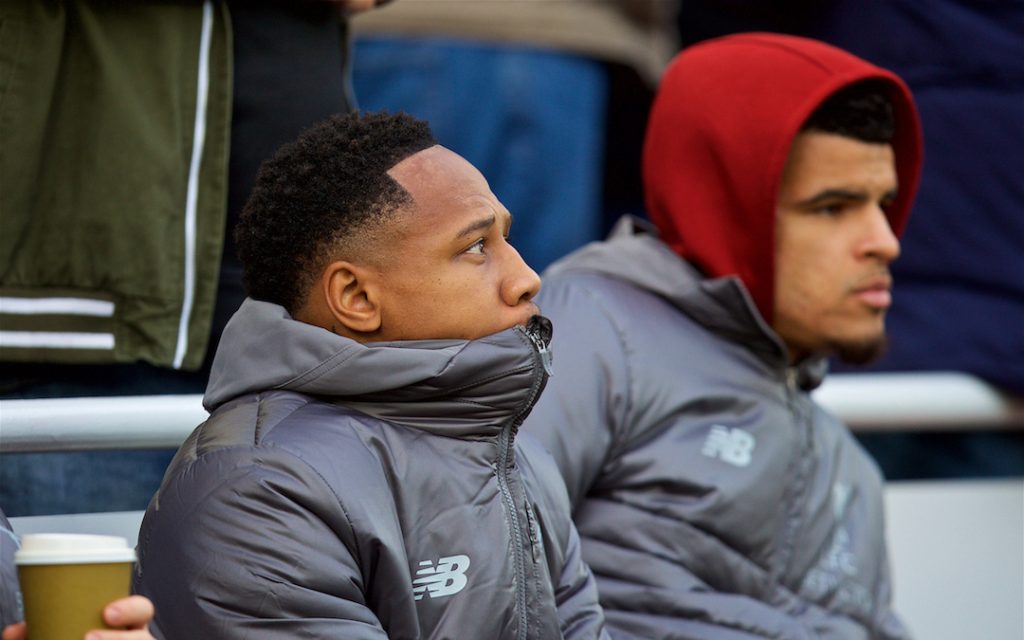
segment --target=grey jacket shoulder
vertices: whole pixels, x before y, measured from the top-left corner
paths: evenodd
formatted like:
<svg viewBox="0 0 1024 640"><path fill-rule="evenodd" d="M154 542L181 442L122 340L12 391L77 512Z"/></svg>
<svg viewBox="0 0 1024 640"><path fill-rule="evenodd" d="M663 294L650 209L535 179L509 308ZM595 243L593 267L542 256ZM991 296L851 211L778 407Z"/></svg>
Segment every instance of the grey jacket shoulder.
<svg viewBox="0 0 1024 640"><path fill-rule="evenodd" d="M261 397L245 396L222 406L184 445L147 514L140 538L139 591L161 603L173 602L174 620L158 614L157 624L166 637L250 637L234 618L252 618L253 637L311 637L394 638L448 637L455 629L483 637L514 637L501 630L512 623L514 579L505 553L494 554L495 545L505 549L505 507L496 499L481 501L481 495L493 490L493 469L487 465L470 474L458 461L487 459L494 442L438 443L414 430L289 392L272 392ZM603 638L603 620L592 575L581 560L578 537L569 517L568 501L553 463L540 446L527 437L517 448L524 503L521 507L531 533L523 543L534 546L534 573L530 579L531 625L547 638L563 629L573 638ZM422 582L425 590L416 598L414 588L423 566L466 572L458 613L446 612L444 582ZM438 446L455 451L424 464L413 463L437 454Z"/></svg>

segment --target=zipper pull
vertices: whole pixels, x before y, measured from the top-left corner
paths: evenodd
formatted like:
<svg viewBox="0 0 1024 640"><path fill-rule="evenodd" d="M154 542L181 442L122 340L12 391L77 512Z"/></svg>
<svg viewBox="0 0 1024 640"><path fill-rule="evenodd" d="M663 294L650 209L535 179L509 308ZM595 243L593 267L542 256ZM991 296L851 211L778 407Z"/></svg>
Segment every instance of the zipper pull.
<svg viewBox="0 0 1024 640"><path fill-rule="evenodd" d="M552 358L552 354L549 345L552 332L551 323L547 318L535 315L530 319L525 328L525 333L533 343L539 353L544 370L549 377L553 375Z"/></svg>
<svg viewBox="0 0 1024 640"><path fill-rule="evenodd" d="M786 369L786 382L788 387L790 391L795 393L798 389L797 381L798 373L796 367L791 366Z"/></svg>
<svg viewBox="0 0 1024 640"><path fill-rule="evenodd" d="M549 377L553 376L552 358L551 351L547 345L534 338L534 341L537 346L541 359L544 370Z"/></svg>

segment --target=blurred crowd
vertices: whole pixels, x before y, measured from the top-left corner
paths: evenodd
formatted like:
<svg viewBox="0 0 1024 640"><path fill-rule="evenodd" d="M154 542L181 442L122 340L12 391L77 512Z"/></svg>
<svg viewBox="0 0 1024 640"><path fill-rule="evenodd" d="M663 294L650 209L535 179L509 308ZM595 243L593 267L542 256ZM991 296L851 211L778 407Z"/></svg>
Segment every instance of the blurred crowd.
<svg viewBox="0 0 1024 640"><path fill-rule="evenodd" d="M767 2L697 0L361 0L143 2L15 1L0 8L0 399L204 393L210 417L179 451L0 453L0 521L6 552L18 545L6 516L146 509L135 590L156 602L156 621L170 637L221 628L239 615L284 635L342 623L378 630L515 627L519 636L605 637L605 626L651 637L696 637L711 628L776 637L910 637L892 609L881 502L883 480L1024 476L1024 433L963 424L961 429L851 434L809 397L827 373L958 371L976 376L1011 397L1024 397L1024 7L1018 1ZM480 238L455 255L496 271L476 281L435 260L431 243L447 228ZM414 604L460 592L470 563L500 587L468 590L495 607L450 614ZM149 601L124 600L126 629L144 634L154 613ZM274 597L254 608L249 593L220 587L254 579ZM462 547L439 557L431 546L441 522ZM849 276L855 313L828 297ZM395 589L415 560L419 568L409 590ZM478 452L491 438L502 448L495 462ZM466 202L485 202L491 217L480 220ZM469 520L495 536L472 536Z"/></svg>

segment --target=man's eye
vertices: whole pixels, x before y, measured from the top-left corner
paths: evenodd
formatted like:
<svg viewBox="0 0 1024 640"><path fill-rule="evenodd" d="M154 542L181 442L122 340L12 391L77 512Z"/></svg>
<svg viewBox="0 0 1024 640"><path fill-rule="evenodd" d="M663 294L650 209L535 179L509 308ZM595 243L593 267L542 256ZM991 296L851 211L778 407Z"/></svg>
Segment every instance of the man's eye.
<svg viewBox="0 0 1024 640"><path fill-rule="evenodd" d="M836 216L842 213L845 208L843 204L839 203L833 203L820 206L815 210L819 213L831 216Z"/></svg>
<svg viewBox="0 0 1024 640"><path fill-rule="evenodd" d="M484 251L485 239L481 238L467 249L465 253L472 254L483 255Z"/></svg>

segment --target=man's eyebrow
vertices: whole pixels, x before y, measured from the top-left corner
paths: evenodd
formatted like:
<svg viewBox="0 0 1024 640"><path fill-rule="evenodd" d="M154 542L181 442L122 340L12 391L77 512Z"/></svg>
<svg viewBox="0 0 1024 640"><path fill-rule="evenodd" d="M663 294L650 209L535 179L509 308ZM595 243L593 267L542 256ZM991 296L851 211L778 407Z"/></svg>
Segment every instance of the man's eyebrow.
<svg viewBox="0 0 1024 640"><path fill-rule="evenodd" d="M493 214L487 217L479 219L471 223L459 231L456 236L458 238L469 235L477 231L489 228L494 224L496 219Z"/></svg>
<svg viewBox="0 0 1024 640"><path fill-rule="evenodd" d="M798 203L803 206L813 206L835 200L858 201L865 201L869 198L865 192L842 189L826 189Z"/></svg>
<svg viewBox="0 0 1024 640"><path fill-rule="evenodd" d="M868 200L869 196L866 192L843 189L827 189L818 193L813 196L798 203L799 206L812 207L829 201L840 200L859 202L863 202ZM894 189L887 192L883 195L883 200L892 200L896 198L898 191Z"/></svg>

